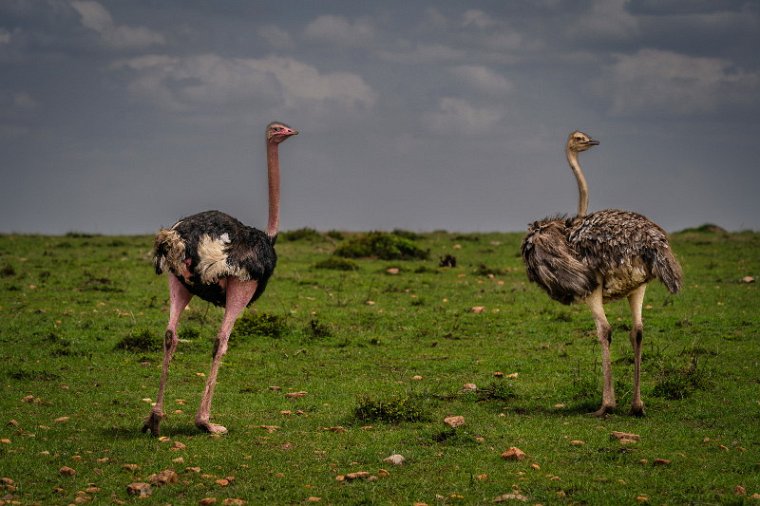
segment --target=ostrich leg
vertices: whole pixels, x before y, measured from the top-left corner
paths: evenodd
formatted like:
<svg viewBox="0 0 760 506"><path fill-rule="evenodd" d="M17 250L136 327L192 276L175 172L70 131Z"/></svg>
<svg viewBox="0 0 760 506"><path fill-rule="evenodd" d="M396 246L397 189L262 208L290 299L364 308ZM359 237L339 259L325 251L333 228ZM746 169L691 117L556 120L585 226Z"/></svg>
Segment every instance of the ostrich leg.
<svg viewBox="0 0 760 506"><path fill-rule="evenodd" d="M644 416L644 407L640 392L640 376L643 332L642 309L646 287L646 285L642 285L628 295L628 299L633 319L633 324L630 335L630 338L634 354L634 385L633 398L631 408L631 414L638 416Z"/></svg>
<svg viewBox="0 0 760 506"><path fill-rule="evenodd" d="M221 327L215 342L210 372L205 387L203 396L195 420L195 424L199 429L216 434L225 434L228 430L222 425L210 423L210 409L219 368L222 357L226 354L229 337L237 318L251 299L257 287L257 282L253 280L243 281L233 277L227 278L225 311Z"/></svg>
<svg viewBox="0 0 760 506"><path fill-rule="evenodd" d="M614 410L616 405L611 367L610 346L612 338L612 329L606 317L603 306L603 290L601 282L599 286L586 300L591 311L596 324L597 335L602 351L602 362L604 381L602 403L601 407L591 415L600 417Z"/></svg>
<svg viewBox="0 0 760 506"><path fill-rule="evenodd" d="M168 376L169 366L177 347L178 342L177 327L180 316L193 296L179 281L173 274L169 274L168 278L170 297L170 316L164 338L164 354L162 370L157 398L149 416L145 421L142 429L143 433L149 430L153 436L160 436L160 424L165 415L163 411L165 387Z"/></svg>

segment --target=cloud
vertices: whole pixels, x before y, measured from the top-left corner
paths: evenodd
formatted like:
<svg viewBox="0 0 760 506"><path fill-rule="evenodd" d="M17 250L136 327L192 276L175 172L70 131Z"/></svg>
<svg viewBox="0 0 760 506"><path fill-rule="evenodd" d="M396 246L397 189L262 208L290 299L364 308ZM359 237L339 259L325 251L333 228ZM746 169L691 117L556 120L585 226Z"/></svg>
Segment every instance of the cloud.
<svg viewBox="0 0 760 506"><path fill-rule="evenodd" d="M134 73L128 89L135 95L172 110L189 110L211 105L225 105L236 104L242 101L256 101L287 107L334 105L344 108L371 108L376 100L376 94L358 74L347 72L320 73L317 68L291 58L271 57L259 59L226 58L211 53L186 57L171 57L163 55L150 55L120 61L113 65L113 69L128 69Z"/></svg>
<svg viewBox="0 0 760 506"><path fill-rule="evenodd" d="M508 79L484 66L478 65L458 65L449 69L451 73L467 84L480 91L490 94L502 94L510 91L514 88L512 82Z"/></svg>
<svg viewBox="0 0 760 506"><path fill-rule="evenodd" d="M397 63L408 64L428 64L463 60L467 53L463 50L440 44L419 44L414 49L407 51L392 51L382 50L378 52L378 56L383 60Z"/></svg>
<svg viewBox="0 0 760 506"><path fill-rule="evenodd" d="M452 97L442 97L436 110L426 113L424 117L429 128L436 133L448 133L474 135L487 132L505 117L505 113L497 108L491 107L475 107L465 100Z"/></svg>
<svg viewBox="0 0 760 506"><path fill-rule="evenodd" d="M715 58L685 56L674 52L651 49L643 49L634 54L617 56L617 61L607 69L605 76L595 82L594 89L610 102L611 113L621 115L634 114L642 112L667 112L679 115L687 115L713 112L722 106L751 103L760 83L760 74L756 72L746 72L721 59Z"/></svg>
<svg viewBox="0 0 760 506"><path fill-rule="evenodd" d="M366 20L360 19L352 22L344 16L328 15L322 15L310 22L305 28L304 35L308 39L332 43L343 46L349 46L364 45L371 42L374 39L375 31L372 25Z"/></svg>
<svg viewBox="0 0 760 506"><path fill-rule="evenodd" d="M594 0L588 12L574 13L568 27L568 33L571 37L581 39L626 40L637 34L639 29L637 19L626 10L626 0Z"/></svg>
<svg viewBox="0 0 760 506"><path fill-rule="evenodd" d="M102 39L107 45L117 48L143 48L151 46L165 44L164 36L145 27L135 27L114 24L111 14L101 5L97 2L89 0L72 0L71 5L80 15L83 26L98 33Z"/></svg>
<svg viewBox="0 0 760 506"><path fill-rule="evenodd" d="M280 49L291 49L295 47L293 40L289 33L282 29L274 25L269 25L261 27L258 31L258 34L268 42L273 47Z"/></svg>
<svg viewBox="0 0 760 506"><path fill-rule="evenodd" d="M4 29L0 29L0 44L7 44L11 42L11 33Z"/></svg>
<svg viewBox="0 0 760 506"><path fill-rule="evenodd" d="M470 9L465 12L462 17L464 26L474 26L481 29L489 28L494 26L498 23L490 17L483 11L475 9Z"/></svg>

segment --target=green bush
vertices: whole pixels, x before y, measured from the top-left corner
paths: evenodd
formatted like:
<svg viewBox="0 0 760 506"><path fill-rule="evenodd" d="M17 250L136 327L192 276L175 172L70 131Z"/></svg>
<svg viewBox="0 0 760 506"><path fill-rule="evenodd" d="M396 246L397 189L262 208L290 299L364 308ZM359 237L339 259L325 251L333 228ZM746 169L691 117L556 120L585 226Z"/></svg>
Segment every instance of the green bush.
<svg viewBox="0 0 760 506"><path fill-rule="evenodd" d="M418 247L412 240L393 234L382 232L375 231L351 239L346 243L338 247L334 253L337 256L347 258L376 258L384 260L425 260L429 258L429 250L424 250Z"/></svg>

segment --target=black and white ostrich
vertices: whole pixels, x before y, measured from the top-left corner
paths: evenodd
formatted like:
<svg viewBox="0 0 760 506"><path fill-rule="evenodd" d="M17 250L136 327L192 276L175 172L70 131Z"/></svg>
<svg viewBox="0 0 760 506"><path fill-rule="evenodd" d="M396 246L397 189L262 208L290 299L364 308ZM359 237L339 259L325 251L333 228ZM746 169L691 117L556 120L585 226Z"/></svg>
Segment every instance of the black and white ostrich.
<svg viewBox="0 0 760 506"><path fill-rule="evenodd" d="M602 363L604 379L602 405L593 415L602 416L612 411L616 406L610 359L611 328L602 305L608 301L626 297L629 303L633 320L630 338L634 353L634 386L631 413L639 416L645 414L640 392L640 374L643 333L642 307L647 284L655 278L660 280L672 294L678 292L681 286L682 270L671 250L666 232L660 227L638 213L613 209L586 214L588 203L588 193L585 179L578 161L578 154L600 143L582 132L576 131L570 134L566 146L566 156L578 183L579 195L578 215L574 217L554 217L531 223L521 246L521 250L529 280L535 282L545 290L551 298L564 304L585 302L592 312L602 352Z"/></svg>
<svg viewBox="0 0 760 506"><path fill-rule="evenodd" d="M278 152L279 144L299 132L282 123L274 122L267 126L266 133L269 200L269 213L266 233L243 224L235 218L219 211L207 211L183 218L170 228L159 230L155 240L153 262L158 275L167 271L170 297L170 315L164 339L164 358L156 402L142 429L157 437L160 432L160 424L164 416L164 396L169 366L178 343L177 325L181 314L194 295L219 306L225 307L222 323L214 345L211 367L195 421L197 427L210 433L223 434L227 432L226 427L210 422L210 409L219 367L227 348L229 337L238 315L262 294L276 264L275 243L279 227L280 181Z"/></svg>

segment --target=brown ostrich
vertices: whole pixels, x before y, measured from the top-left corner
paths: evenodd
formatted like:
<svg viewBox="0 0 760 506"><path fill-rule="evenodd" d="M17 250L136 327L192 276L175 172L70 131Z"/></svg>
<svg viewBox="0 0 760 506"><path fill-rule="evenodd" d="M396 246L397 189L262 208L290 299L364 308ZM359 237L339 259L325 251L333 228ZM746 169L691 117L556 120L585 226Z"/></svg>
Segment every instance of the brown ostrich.
<svg viewBox="0 0 760 506"><path fill-rule="evenodd" d="M223 434L228 430L223 426L210 422L211 404L220 363L227 350L228 340L236 320L242 311L262 294L276 264L275 243L279 227L280 181L278 152L279 144L299 132L282 123L275 121L266 127L266 137L269 196L269 215L266 233L243 224L235 218L218 211L206 211L180 219L171 228L159 230L155 240L153 261L157 275L167 271L170 297L170 314L164 340L164 358L156 402L142 429L157 437L160 432L160 424L165 415L163 410L165 389L170 364L178 343L177 327L181 313L194 295L226 309L214 344L211 366L200 405L195 418L197 428L210 433Z"/></svg>
<svg viewBox="0 0 760 506"><path fill-rule="evenodd" d="M522 243L521 250L529 280L535 282L545 290L551 298L565 304L582 302L588 305L595 321L598 339L601 345L604 382L601 407L592 415L603 416L616 408L610 360L611 327L605 315L603 304L611 300L627 297L630 306L633 322L630 338L634 353L634 386L631 413L640 416L645 413L640 391L640 374L643 333L642 308L647 283L658 278L671 293L677 293L681 287L682 270L671 249L666 232L662 228L638 213L613 209L586 214L588 203L587 185L577 158L578 154L600 143L582 132L576 131L569 135L566 147L566 156L577 180L579 191L578 215L574 217L554 217L532 223Z"/></svg>

